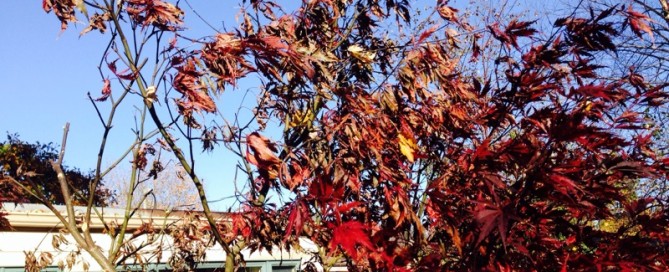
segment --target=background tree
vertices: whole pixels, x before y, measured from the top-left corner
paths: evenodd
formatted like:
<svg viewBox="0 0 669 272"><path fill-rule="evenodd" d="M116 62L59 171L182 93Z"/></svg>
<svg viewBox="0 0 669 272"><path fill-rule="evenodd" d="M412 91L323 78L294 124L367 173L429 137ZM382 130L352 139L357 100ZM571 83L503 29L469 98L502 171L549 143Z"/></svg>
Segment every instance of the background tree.
<svg viewBox="0 0 669 272"><path fill-rule="evenodd" d="M626 31L645 32L648 19L635 13L635 6L574 12L552 22L553 28L539 35L532 22L513 19L471 26L448 1L439 1L427 14L415 15L409 1L304 1L290 11L271 1L242 1L240 26L195 39L182 36L184 12L179 6L159 0L89 1L43 0L43 9L56 15L64 28L79 20L89 21L89 30L109 31L109 46L101 61L102 95L94 104L105 129L93 189L108 172L100 164L118 104L127 102L139 108L133 141L126 154L132 157L126 219L136 207L131 199L142 172L151 172L149 160L157 148L171 151L196 186L211 233L227 254L226 272L242 264L240 249L270 249L275 245L293 249L301 236L310 238L319 248L312 260L327 269L341 260L352 270L587 270L665 270L669 264L666 195L630 198L630 188L640 180L652 182L666 178L667 156L647 150L658 127L643 120L644 112L662 108L667 96L663 83L646 81L644 77L606 73L611 64L598 56L618 52L614 40ZM239 168L246 176L240 211L229 215L230 221L219 223L210 211L203 187L194 166L193 145L210 151L219 142L240 157ZM215 104L243 78L256 78L260 89L252 117L227 119ZM76 222L63 220L81 245L106 269L113 270L126 237L123 224L108 255L102 254L76 229ZM616 219L625 221L615 232L593 228L594 222ZM91 194L83 222L90 222L93 199ZM276 123L282 131L274 134L265 124ZM497 55L480 56L491 47Z"/></svg>
<svg viewBox="0 0 669 272"><path fill-rule="evenodd" d="M2 177L11 176L17 176L19 182L29 191L20 191L21 195L14 195L11 199L35 202L39 201L34 196L36 191L40 191L52 204L65 204L62 192L57 182L57 174L49 163L53 160L58 160L58 151L53 143L43 144L38 142L33 144L21 141L17 134L9 134L6 141L0 142L0 170ZM72 198L74 205L82 205L86 203L85 196L92 195L87 191L93 179L92 173L86 173L76 168L69 169L64 166L63 171L68 181L69 186L78 190L80 194ZM101 185L94 190L94 205L99 206L108 206L114 199L112 192ZM2 186L8 189L16 185L3 178ZM11 196L11 190L2 192L2 196Z"/></svg>
<svg viewBox="0 0 669 272"><path fill-rule="evenodd" d="M133 206L138 206L143 194L149 194L148 199L142 203L143 207L147 209L172 210L193 210L198 211L202 210L199 199L199 196L187 174L183 169L172 160L163 159L154 163L165 161L153 167L162 170L154 175L150 172L138 178L139 181L134 190L134 201ZM129 178L127 175L129 171L121 167L116 167L108 176L106 185L110 190L118 192L127 192L131 189L127 187ZM125 195L119 193L111 207L121 208L126 206L127 199Z"/></svg>

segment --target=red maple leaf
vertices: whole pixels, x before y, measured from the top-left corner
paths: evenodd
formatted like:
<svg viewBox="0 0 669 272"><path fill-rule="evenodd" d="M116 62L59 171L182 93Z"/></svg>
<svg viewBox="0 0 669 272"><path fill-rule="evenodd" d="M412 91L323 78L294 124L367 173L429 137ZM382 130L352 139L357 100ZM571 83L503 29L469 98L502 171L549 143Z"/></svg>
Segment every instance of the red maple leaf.
<svg viewBox="0 0 669 272"><path fill-rule="evenodd" d="M367 228L360 222L356 221L348 221L334 228L331 241L329 246L332 251L336 250L339 246L348 255L354 259L359 261L360 256L356 247L361 246L369 250L373 250L374 248L366 231Z"/></svg>

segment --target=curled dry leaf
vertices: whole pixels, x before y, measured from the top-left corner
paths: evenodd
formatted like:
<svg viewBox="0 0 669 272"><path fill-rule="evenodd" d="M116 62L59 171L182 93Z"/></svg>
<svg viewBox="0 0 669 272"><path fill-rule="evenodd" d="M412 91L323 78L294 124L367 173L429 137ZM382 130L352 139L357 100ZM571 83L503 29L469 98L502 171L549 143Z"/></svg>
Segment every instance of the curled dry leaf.
<svg viewBox="0 0 669 272"><path fill-rule="evenodd" d="M458 10L454 8L450 7L446 5L441 5L443 6L438 7L437 11L442 18L448 21L456 22L458 21L457 14Z"/></svg>
<svg viewBox="0 0 669 272"><path fill-rule="evenodd" d="M261 176L267 179L274 179L278 177L279 167L282 161L274 154L278 151L275 144L271 143L269 139L255 132L247 136L247 142L249 149L254 152L251 154L247 149L246 155L246 159L252 164L258 167Z"/></svg>
<svg viewBox="0 0 669 272"><path fill-rule="evenodd" d="M97 101L106 101L107 99L111 94L111 87L110 80L108 79L104 79L103 83L103 87L101 92L102 94L103 95L95 100Z"/></svg>
<svg viewBox="0 0 669 272"><path fill-rule="evenodd" d="M43 252L40 254L39 263L40 267L44 267L48 266L53 263L53 255L49 252Z"/></svg>
<svg viewBox="0 0 669 272"><path fill-rule="evenodd" d="M156 87L154 86L150 86L146 88L146 94L144 98L145 104L150 105L155 101L157 101Z"/></svg>
<svg viewBox="0 0 669 272"><path fill-rule="evenodd" d="M170 3L165 2L158 0L128 0L126 3L126 11L136 23L145 27L149 25L152 25L160 29L172 31L178 30L178 27L183 24L183 11L179 8Z"/></svg>
<svg viewBox="0 0 669 272"><path fill-rule="evenodd" d="M376 55L374 52L367 51L361 47L357 45L352 45L347 48L348 52L355 58L361 61L366 64L372 63Z"/></svg>
<svg viewBox="0 0 669 272"><path fill-rule="evenodd" d="M144 144L139 150L136 155L132 163L135 164L138 169L143 170L147 166L148 162L147 155L154 155L156 151L152 144Z"/></svg>
<svg viewBox="0 0 669 272"><path fill-rule="evenodd" d="M81 31L80 36L85 34L93 30L97 30L101 33L105 33L107 29L106 22L110 20L110 16L108 12L106 12L102 14L95 13L89 20L89 24L85 29Z"/></svg>
<svg viewBox="0 0 669 272"><path fill-rule="evenodd" d="M651 22L650 17L640 12L633 10L630 4L627 11L628 17L627 19L629 24L633 31L638 37L642 38L642 31L648 34L652 41L654 38L653 31L647 22Z"/></svg>
<svg viewBox="0 0 669 272"><path fill-rule="evenodd" d="M127 80L133 80L136 78L136 74L132 72L130 68L125 68L124 70L120 71L117 70L116 62L119 60L117 59L110 62L109 63L105 58L105 61L107 61L107 65L111 72L120 79Z"/></svg>
<svg viewBox="0 0 669 272"><path fill-rule="evenodd" d="M74 0L43 0L42 3L43 10L48 13L53 11L61 23L61 30L66 30L68 23L75 23L77 20L75 16L75 7L77 6Z"/></svg>

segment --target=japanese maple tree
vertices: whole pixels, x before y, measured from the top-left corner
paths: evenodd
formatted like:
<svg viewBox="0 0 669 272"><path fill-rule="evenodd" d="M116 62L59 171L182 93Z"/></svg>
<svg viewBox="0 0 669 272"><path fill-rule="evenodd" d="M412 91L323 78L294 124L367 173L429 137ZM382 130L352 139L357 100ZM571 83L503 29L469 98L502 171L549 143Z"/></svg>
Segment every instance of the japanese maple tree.
<svg viewBox="0 0 669 272"><path fill-rule="evenodd" d="M408 0L305 0L294 10L285 10L276 2L259 0L243 1L239 27L196 40L182 36L184 10L177 4L158 0L95 1L43 0L44 10L55 13L65 30L70 22L85 19L91 23L84 31L112 32L102 71L104 86L98 103L117 103L127 95L144 108L147 120L153 121L165 149L172 151L198 188L211 233L228 254L226 271L241 263L239 251L244 248L272 250L273 245L294 249L302 236L319 246L312 261L326 269L342 261L352 270L386 271L469 270L563 270L666 270L669 265L669 212L665 195L637 197L629 190L637 181L665 181L669 157L652 149L652 133L659 129L645 120L645 111L666 106L666 83L648 82L633 70L621 76L601 76L609 62L599 56L618 52L614 39L622 32L632 30L640 40L652 36L648 18L631 6L614 6L605 10L569 14L555 21L549 33L536 31L535 22L512 19L484 25L471 25L449 1L439 1L425 13L416 13ZM192 160L169 131L178 131L191 144L200 140L209 151L217 141L238 155L247 179L240 211L230 214L230 222L214 221ZM228 120L217 114L216 100L243 78L256 78L261 91L251 120ZM133 148L134 171L144 171L152 134L146 133ZM152 38L158 45L154 68L146 69L142 48ZM601 228L599 223L614 219L623 223L615 230ZM265 128L267 121L279 123L282 131L278 133ZM498 48L497 55L482 55L489 48ZM493 67L480 74L480 67Z"/></svg>

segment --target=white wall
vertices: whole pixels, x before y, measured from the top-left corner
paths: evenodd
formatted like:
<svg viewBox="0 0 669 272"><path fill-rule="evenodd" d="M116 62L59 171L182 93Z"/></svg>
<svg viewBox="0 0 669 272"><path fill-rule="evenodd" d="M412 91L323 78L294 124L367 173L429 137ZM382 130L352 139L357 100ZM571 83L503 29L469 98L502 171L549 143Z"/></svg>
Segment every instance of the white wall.
<svg viewBox="0 0 669 272"><path fill-rule="evenodd" d="M76 250L75 244L71 236L65 235L66 239L70 241L69 245L61 245L61 252L53 248L52 243L53 236L58 234L39 232L25 232L0 232L0 267L23 267L25 263L25 256L24 251L36 251L38 258L40 253L44 252L48 252L52 254L54 258L53 266L57 266L59 260L66 264L66 259L72 250ZM307 261L310 256L305 253L283 251L278 248L274 248L271 255L268 251L257 251L252 254L247 250L242 251L244 258L247 262L254 262L259 261L277 263L291 261ZM90 271L101 271L101 268L89 254L82 250L77 262L71 271L83 271L82 261L88 262ZM225 255L222 249L218 245L206 251L206 262L225 262ZM101 247L106 252L110 245L110 238L106 234L96 233L92 235L97 245ZM163 255L159 262L166 263L172 253L168 250L171 242L168 236L163 237L164 246ZM304 250L315 250L312 243L304 239L301 244ZM161 239L158 236L156 240ZM154 259L150 261L158 261Z"/></svg>

